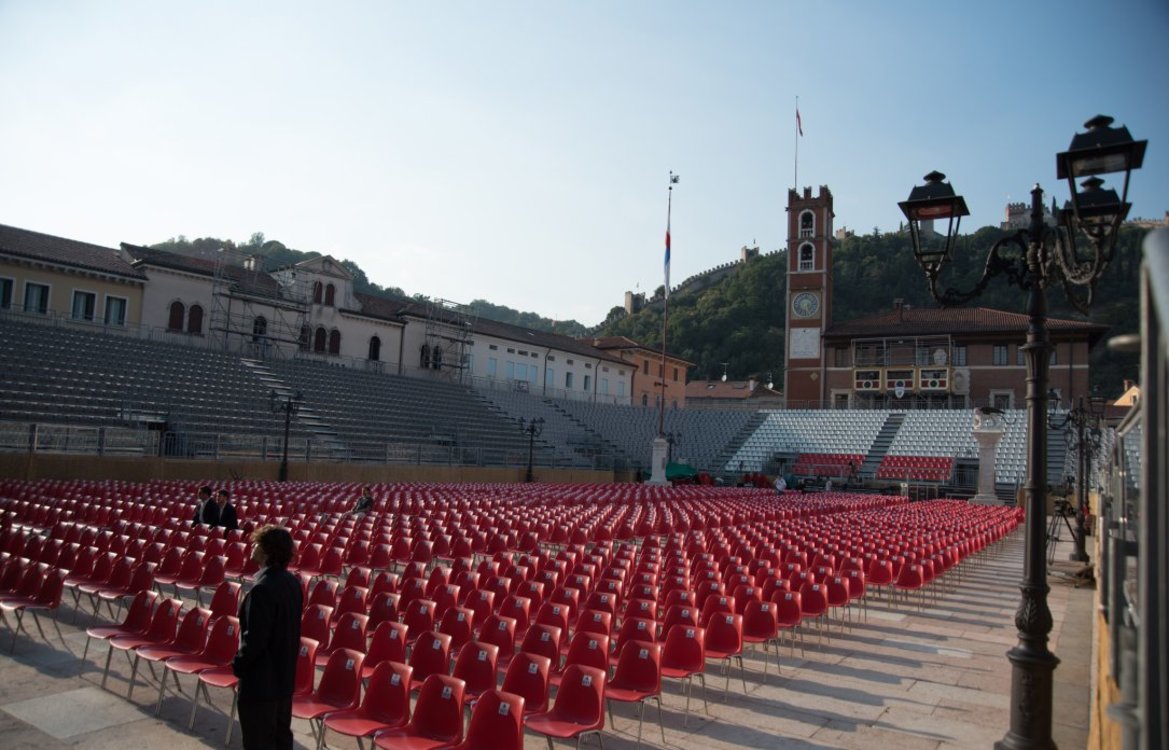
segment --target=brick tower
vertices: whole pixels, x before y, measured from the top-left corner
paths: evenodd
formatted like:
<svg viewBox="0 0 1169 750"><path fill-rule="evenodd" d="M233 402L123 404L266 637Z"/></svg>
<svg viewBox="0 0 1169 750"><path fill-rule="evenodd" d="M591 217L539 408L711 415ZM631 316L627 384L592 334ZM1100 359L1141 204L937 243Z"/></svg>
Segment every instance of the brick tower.
<svg viewBox="0 0 1169 750"><path fill-rule="evenodd" d="M831 288L833 219L833 196L826 186L821 186L818 195L813 197L811 187L804 187L802 196L795 190L788 190L788 254L786 314L785 396L788 408L821 408L825 401L825 354L822 342L823 329L831 322Z"/></svg>

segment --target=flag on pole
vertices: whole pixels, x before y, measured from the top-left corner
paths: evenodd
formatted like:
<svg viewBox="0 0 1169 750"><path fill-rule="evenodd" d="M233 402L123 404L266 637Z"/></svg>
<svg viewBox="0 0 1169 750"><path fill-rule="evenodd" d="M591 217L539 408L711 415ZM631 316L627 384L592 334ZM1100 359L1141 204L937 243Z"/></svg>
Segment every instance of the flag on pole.
<svg viewBox="0 0 1169 750"><path fill-rule="evenodd" d="M798 107L796 109L796 119L799 136L803 136L804 134L802 128L802 122L800 114Z"/></svg>
<svg viewBox="0 0 1169 750"><path fill-rule="evenodd" d="M671 253L670 230L670 224L668 220L665 238L664 276L665 278L665 298L668 300L670 288L670 260Z"/></svg>

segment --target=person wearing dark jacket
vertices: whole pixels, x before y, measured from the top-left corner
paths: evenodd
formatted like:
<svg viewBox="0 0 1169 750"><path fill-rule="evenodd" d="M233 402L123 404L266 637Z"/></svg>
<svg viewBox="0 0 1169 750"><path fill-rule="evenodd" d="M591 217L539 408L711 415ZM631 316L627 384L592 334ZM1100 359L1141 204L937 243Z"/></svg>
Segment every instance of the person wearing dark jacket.
<svg viewBox="0 0 1169 750"><path fill-rule="evenodd" d="M230 502L230 498L228 490L224 489L220 489L217 494L217 517L215 525L230 531L238 528L238 519L236 509Z"/></svg>
<svg viewBox="0 0 1169 750"><path fill-rule="evenodd" d="M238 678L238 705L243 747L247 750L291 750L294 744L291 728L293 695L300 638L300 621L303 599L300 581L286 569L293 556L293 539L286 529L273 525L265 525L252 534L252 557L261 567L252 588L245 597L239 611L241 643L232 663L233 672Z"/></svg>
<svg viewBox="0 0 1169 750"><path fill-rule="evenodd" d="M215 525L218 521L218 506L212 495L212 488L209 486L202 486L198 492L198 503L193 523L196 524Z"/></svg>

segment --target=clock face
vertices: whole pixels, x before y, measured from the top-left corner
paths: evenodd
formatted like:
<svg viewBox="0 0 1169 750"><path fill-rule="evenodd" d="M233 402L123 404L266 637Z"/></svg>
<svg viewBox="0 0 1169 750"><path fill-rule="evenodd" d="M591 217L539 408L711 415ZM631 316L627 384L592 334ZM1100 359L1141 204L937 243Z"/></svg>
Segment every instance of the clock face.
<svg viewBox="0 0 1169 750"><path fill-rule="evenodd" d="M793 313L796 317L805 318L814 317L819 312L820 304L819 296L811 292L801 292L792 297L792 309Z"/></svg>

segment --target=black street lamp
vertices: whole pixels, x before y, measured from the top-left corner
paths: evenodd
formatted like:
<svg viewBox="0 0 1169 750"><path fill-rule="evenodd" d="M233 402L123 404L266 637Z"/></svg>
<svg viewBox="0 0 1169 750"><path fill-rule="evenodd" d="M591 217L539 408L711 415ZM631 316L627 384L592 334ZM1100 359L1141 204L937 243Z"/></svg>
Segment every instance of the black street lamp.
<svg viewBox="0 0 1169 750"><path fill-rule="evenodd" d="M1049 407L1048 428L1058 430L1065 430L1075 438L1075 448L1077 455L1077 489L1076 526L1073 531L1074 548L1068 558L1072 561L1086 563L1091 561L1086 549L1087 519L1089 509L1088 496L1088 480L1091 473L1091 455L1099 447L1100 433L1104 412L1104 399L1095 395L1089 399L1087 407L1082 396L1078 399L1078 405L1061 415L1057 412L1058 395L1049 390Z"/></svg>
<svg viewBox="0 0 1169 750"><path fill-rule="evenodd" d="M299 392L291 393L281 396L274 390L270 392L270 410L274 413L282 411L284 415L284 431L282 457L278 477L278 481L286 481L288 477L288 448L291 419L298 412L303 401L303 395Z"/></svg>
<svg viewBox="0 0 1169 750"><path fill-rule="evenodd" d="M1032 190L1030 226L1001 239L991 247L981 278L967 291L939 287L939 277L952 258L961 217L969 214L965 202L936 170L899 205L908 220L914 253L926 276L932 296L944 306L962 304L980 296L992 278L1001 275L1026 293L1029 324L1026 340L1028 431L1028 468L1025 492L1025 551L1021 601L1015 617L1019 643L1006 654L1012 665L1010 729L995 748L1055 748L1051 735L1053 672L1059 661L1046 645L1053 621L1047 602L1048 591L1045 551L1048 374L1050 345L1047 328L1047 287L1060 282L1070 302L1084 312L1091 303L1093 287L1112 259L1119 228L1130 208L1127 198L1130 173L1141 166L1148 141L1133 141L1126 127L1111 128L1112 118L1099 115L1086 123L1087 132L1075 135L1068 150L1057 155L1057 177L1068 180L1072 198L1058 214L1056 227L1044 222L1043 192L1037 184ZM940 219L949 220L943 243L922 236L921 223ZM1124 173L1123 195L1103 189L1098 174ZM1087 237L1089 248L1076 248L1077 233ZM1074 181L1086 177L1079 192Z"/></svg>
<svg viewBox="0 0 1169 750"><path fill-rule="evenodd" d="M530 420L526 421L522 418L520 420L520 428L522 432L526 432L529 437L529 453L525 478L525 482L530 483L534 481L533 469L534 449L534 441L542 432L545 420L539 416Z"/></svg>
<svg viewBox="0 0 1169 750"><path fill-rule="evenodd" d="M666 432L665 436L667 443L667 465L673 462L673 452L675 443L679 441L682 437L682 432L671 432Z"/></svg>

